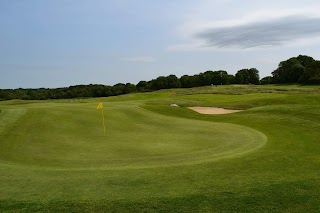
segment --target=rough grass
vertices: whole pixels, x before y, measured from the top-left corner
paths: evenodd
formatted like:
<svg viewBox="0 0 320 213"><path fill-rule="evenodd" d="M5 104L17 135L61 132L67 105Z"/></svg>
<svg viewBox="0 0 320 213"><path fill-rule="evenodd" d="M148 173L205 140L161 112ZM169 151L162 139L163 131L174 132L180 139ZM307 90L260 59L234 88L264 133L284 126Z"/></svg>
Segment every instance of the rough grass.
<svg viewBox="0 0 320 213"><path fill-rule="evenodd" d="M3 129L0 133L0 212L193 212L319 212L320 200L319 192L320 188L320 142L320 95L315 87L301 88L310 92L297 92L297 86L276 86L280 91L269 93L260 92L264 87L248 86L244 94L225 94L229 87L219 88L221 92L217 94L213 91L203 92L214 88L200 88L193 94L188 94L188 90L173 90L98 99L46 101L37 103L17 101L0 102L0 118ZM169 103L177 103L183 106L217 106L248 109L239 113L224 115L202 115L183 107L169 107ZM100 100L106 101L107 137L102 136L100 112L94 108ZM5 116L6 111L17 112L23 109L24 113ZM247 143L249 135L261 145ZM240 150L231 141L236 139L241 143ZM267 143L262 145L263 135L267 137ZM205 155L196 152L200 150L207 151ZM219 152L225 157L216 157Z"/></svg>

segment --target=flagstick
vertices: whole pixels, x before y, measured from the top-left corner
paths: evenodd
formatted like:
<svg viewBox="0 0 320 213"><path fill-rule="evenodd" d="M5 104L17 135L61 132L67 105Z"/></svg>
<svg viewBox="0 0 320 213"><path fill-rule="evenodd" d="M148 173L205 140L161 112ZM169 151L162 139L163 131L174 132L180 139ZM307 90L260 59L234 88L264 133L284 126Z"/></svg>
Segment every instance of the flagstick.
<svg viewBox="0 0 320 213"><path fill-rule="evenodd" d="M102 113L103 121L104 133L104 137L106 133L105 132L105 125L104 114L103 110L104 112L104 108L102 106Z"/></svg>

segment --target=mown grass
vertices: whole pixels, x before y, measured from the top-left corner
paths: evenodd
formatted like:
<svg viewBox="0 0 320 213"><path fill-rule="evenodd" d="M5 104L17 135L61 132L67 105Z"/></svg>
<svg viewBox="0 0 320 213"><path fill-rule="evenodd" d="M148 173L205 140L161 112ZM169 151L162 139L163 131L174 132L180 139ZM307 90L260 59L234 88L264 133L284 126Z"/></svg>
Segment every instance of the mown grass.
<svg viewBox="0 0 320 213"><path fill-rule="evenodd" d="M0 103L1 115L8 110L25 110L24 114L16 115L17 119L7 120L0 135L0 211L5 212L319 212L320 197L319 193L320 187L320 142L320 95L317 87L303 87L303 92L295 91L297 86L274 86L281 89L271 93L260 92L265 87L248 86L242 94L226 94L227 87L217 87L223 91L217 94L216 89L210 87L194 89L194 93L189 95L189 90L172 90L143 94L134 94L116 97L97 99L46 101L37 103L14 101ZM219 151L219 143L225 144L232 139L255 135L256 130L267 137L267 143L260 147L249 146L250 152L240 152L229 146L221 146L225 150L230 149L232 153L224 153L225 157L214 157ZM183 107L170 107L171 102L184 106L218 106L246 110L239 113L224 115L202 115ZM102 136L100 112L93 108L101 100L105 102L108 125L107 137ZM193 151L209 147L213 148L206 156ZM190 153L182 157L174 154ZM144 156L143 160L136 160L137 156ZM221 130L226 137L218 136Z"/></svg>

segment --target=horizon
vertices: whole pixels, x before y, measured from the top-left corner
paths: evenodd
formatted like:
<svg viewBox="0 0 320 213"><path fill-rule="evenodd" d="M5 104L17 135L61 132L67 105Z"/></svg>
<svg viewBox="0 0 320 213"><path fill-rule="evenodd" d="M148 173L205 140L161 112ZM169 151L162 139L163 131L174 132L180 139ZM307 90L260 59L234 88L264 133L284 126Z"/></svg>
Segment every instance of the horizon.
<svg viewBox="0 0 320 213"><path fill-rule="evenodd" d="M0 88L60 88L72 86L93 84L112 85L119 83L130 83L135 84L143 80L148 81L155 78L172 74L178 77L197 74L209 70L224 70L233 75L240 69L253 67L259 70L260 78L270 75L278 66L279 62L300 55L308 55L316 59L320 59L320 17L318 13L320 2L309 0L303 2L284 0L280 1L258 2L228 0L174 1L150 2L143 0L133 2L128 0L117 1L111 0L106 2L98 0L90 1L47 1L34 0L28 1L0 1L0 26L2 30L0 37Z"/></svg>

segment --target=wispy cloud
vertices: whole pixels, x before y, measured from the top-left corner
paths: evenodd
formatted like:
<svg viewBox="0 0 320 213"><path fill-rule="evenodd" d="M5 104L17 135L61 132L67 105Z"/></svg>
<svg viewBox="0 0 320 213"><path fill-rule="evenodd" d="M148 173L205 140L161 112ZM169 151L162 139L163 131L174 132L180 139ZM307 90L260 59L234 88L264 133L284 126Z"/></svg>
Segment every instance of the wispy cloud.
<svg viewBox="0 0 320 213"><path fill-rule="evenodd" d="M236 26L231 26L208 29L195 35L195 37L203 41L204 47L216 47L220 48L225 47L231 47L248 48L266 46L275 46L284 44L300 39L307 39L320 36L320 18L315 18L300 16L292 16L261 22L257 22Z"/></svg>
<svg viewBox="0 0 320 213"><path fill-rule="evenodd" d="M150 63L156 62L156 59L152 57L146 56L135 56L131 57L128 57L122 58L123 61L132 62Z"/></svg>
<svg viewBox="0 0 320 213"><path fill-rule="evenodd" d="M317 10L313 8L298 8L300 9L269 10L258 10L242 17L239 13L238 18L236 17L211 21L207 19L186 22L181 25L177 29L178 36L184 40L184 43L176 45L169 46L168 50L176 51L222 49L242 49L270 47L286 45L296 45L300 43L312 43L317 42L320 38L320 17Z"/></svg>

